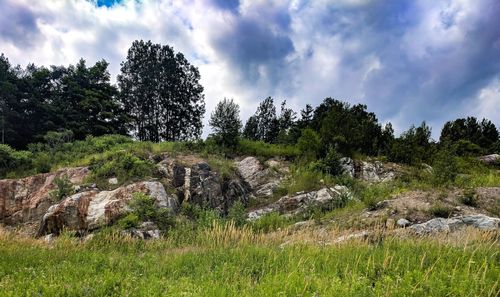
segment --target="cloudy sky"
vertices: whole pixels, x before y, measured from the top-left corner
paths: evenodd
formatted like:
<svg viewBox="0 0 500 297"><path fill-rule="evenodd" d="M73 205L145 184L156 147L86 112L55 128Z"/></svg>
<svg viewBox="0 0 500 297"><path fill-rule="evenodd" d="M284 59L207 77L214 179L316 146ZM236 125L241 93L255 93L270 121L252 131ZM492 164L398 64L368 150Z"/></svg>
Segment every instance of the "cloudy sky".
<svg viewBox="0 0 500 297"><path fill-rule="evenodd" d="M425 120L433 127L433 136L437 138L444 121L468 115L488 118L500 126L500 0L316 0L312 1L248 0L139 1L135 0L0 0L0 49L13 64L62 65L75 64L81 56L91 63L104 58L111 63L110 70L114 78L119 72L120 64L133 40L142 39L173 46L175 50L183 52L200 71L205 92L208 116L217 101L225 97L233 97L241 106L243 119L254 113L259 101L270 95L279 101L286 99L297 112L307 104L318 105L326 96L354 103L367 104L369 110L375 112L381 122L392 122L398 133ZM205 126L205 135L210 131Z"/></svg>

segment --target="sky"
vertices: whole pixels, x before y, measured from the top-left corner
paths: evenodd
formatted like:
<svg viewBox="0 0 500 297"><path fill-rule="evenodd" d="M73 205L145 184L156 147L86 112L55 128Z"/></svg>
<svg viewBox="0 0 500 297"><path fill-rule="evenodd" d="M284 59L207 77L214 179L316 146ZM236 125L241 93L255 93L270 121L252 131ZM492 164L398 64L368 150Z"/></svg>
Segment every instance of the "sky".
<svg viewBox="0 0 500 297"><path fill-rule="evenodd" d="M114 82L133 40L141 39L169 45L186 56L200 71L206 104L204 136L209 133L208 118L216 103L225 97L234 99L240 106L242 120L246 119L255 112L259 102L269 96L274 97L277 105L284 99L297 112L307 104L316 106L329 97L349 102L367 104L368 110L376 113L381 123L391 122L397 134L425 120L433 128L433 137L437 139L445 121L467 116L486 117L500 127L500 0L292 0L225 0L160 1L156 0L0 0L0 53L4 53L12 64L61 65L75 64L82 57L90 65L103 58L108 61Z"/></svg>

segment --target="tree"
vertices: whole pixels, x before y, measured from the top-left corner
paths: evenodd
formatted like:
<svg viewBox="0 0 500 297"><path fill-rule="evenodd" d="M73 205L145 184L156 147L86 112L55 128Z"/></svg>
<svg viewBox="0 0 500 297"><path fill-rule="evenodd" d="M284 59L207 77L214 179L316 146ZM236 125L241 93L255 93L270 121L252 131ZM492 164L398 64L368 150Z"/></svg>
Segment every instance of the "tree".
<svg viewBox="0 0 500 297"><path fill-rule="evenodd" d="M251 116L250 116L245 125L243 133L243 137L250 140L258 140L258 121L255 115Z"/></svg>
<svg viewBox="0 0 500 297"><path fill-rule="evenodd" d="M491 121L484 119L479 123L475 117L468 117L466 118L461 118L451 121L446 122L441 131L440 142L444 144L450 145L466 141L476 145L480 146L483 150L493 152L493 144L499 140L499 133L495 126Z"/></svg>
<svg viewBox="0 0 500 297"><path fill-rule="evenodd" d="M326 98L321 105L316 108L311 126L318 131L321 137L323 144L323 151L325 155L330 146L332 147L339 153L343 155L351 155L356 152L362 153L368 155L375 155L380 151L382 140L382 129L374 113L366 111L367 106L359 104L351 107L348 103L335 100L330 98Z"/></svg>
<svg viewBox="0 0 500 297"><path fill-rule="evenodd" d="M276 108L274 105L274 101L270 96L260 103L255 114L249 118L245 126L244 132L243 134L245 138L253 140L259 140L271 143L275 142L278 136L280 129L280 122L276 115Z"/></svg>
<svg viewBox="0 0 500 297"><path fill-rule="evenodd" d="M218 103L215 109L211 114L211 119L210 117L209 123L213 130L215 138L218 143L223 145L227 147L233 147L237 145L240 132L242 125L239 115L240 110L238 105L231 99L224 99Z"/></svg>
<svg viewBox="0 0 500 297"><path fill-rule="evenodd" d="M166 45L154 44L150 41L146 42L142 41L134 41L128 52L126 61L122 62L121 73L118 77L118 84L121 92L120 99L127 114L133 119L133 130L138 139L158 142L162 140L172 141L199 138L202 131L202 117L205 111L203 88L199 83L200 77L199 71L187 61L182 53L175 53L172 47Z"/></svg>
<svg viewBox="0 0 500 297"><path fill-rule="evenodd" d="M255 115L258 122L257 131L257 139L270 143L274 142L279 132L279 122L276 116L276 108L274 105L274 101L271 97L267 97L259 106Z"/></svg>
<svg viewBox="0 0 500 297"><path fill-rule="evenodd" d="M281 111L280 116L278 119L278 126L279 131L276 140L276 142L284 144L289 144L294 142L293 136L294 136L292 131L296 125L296 112L286 106L286 100L281 103Z"/></svg>
<svg viewBox="0 0 500 297"><path fill-rule="evenodd" d="M306 104L306 105L305 109L301 110L301 120L299 121L301 128L305 128L310 126L312 122L313 118L313 114L314 110L310 104Z"/></svg>
<svg viewBox="0 0 500 297"><path fill-rule="evenodd" d="M430 160L432 155L431 134L431 129L424 121L419 127L411 126L410 129L402 133L400 137L394 140L390 151L389 158L391 161L409 164L416 164L416 163Z"/></svg>

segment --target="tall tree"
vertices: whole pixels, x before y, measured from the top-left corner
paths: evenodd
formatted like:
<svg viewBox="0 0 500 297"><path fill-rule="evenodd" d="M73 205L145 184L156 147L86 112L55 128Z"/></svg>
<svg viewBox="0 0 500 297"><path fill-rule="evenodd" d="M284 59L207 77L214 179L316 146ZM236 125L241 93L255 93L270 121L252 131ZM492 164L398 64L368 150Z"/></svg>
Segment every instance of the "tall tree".
<svg viewBox="0 0 500 297"><path fill-rule="evenodd" d="M133 120L133 129L136 136L141 140L148 140L157 142L161 140L171 141L198 138L202 131L202 117L205 111L203 88L199 83L200 77L199 71L187 61L182 53L175 53L172 47L166 45L154 44L150 41L146 42L142 41L134 41L128 52L126 61L122 62L121 73L118 77L118 82L121 93L121 100L126 112Z"/></svg>
<svg viewBox="0 0 500 297"><path fill-rule="evenodd" d="M227 147L234 147L238 143L238 139L242 125L239 115L240 110L238 105L231 99L224 99L218 103L215 109L211 114L211 119L210 117L209 123L212 128L214 132L214 136L217 142Z"/></svg>

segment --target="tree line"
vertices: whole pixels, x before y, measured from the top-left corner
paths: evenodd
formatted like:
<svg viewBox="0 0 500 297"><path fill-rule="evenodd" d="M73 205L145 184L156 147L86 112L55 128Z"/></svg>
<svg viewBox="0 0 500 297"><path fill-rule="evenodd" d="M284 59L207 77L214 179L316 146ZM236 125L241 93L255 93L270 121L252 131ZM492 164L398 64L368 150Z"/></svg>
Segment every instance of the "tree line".
<svg viewBox="0 0 500 297"><path fill-rule="evenodd" d="M165 140L171 141L192 139L200 137L202 129L202 118L205 111L203 88L199 83L200 75L196 67L192 66L183 55L174 51L172 47L143 41L135 41L128 51L126 60L121 63L121 72L117 79L118 86L111 84L108 61L102 60L89 67L83 58L74 65L64 66L39 67L31 63L25 68L11 65L4 55L0 55L0 142L21 150L31 143L44 141L55 132L67 139L80 140L89 135L96 136L107 134L129 134L140 140L160 141Z"/></svg>
<svg viewBox="0 0 500 297"><path fill-rule="evenodd" d="M176 52L172 47L141 40L133 42L121 67L116 86L111 83L107 62L103 59L90 66L82 59L74 65L64 66L39 67L31 64L24 68L12 66L4 55L0 55L0 129L1 143L19 149L24 149L31 143L42 142L79 140L91 135L117 134L130 135L140 140L157 142L199 139L202 131L202 119L205 112L204 96L198 69L189 63L182 53ZM364 104L352 104L327 97L316 108L308 104L298 113L287 106L286 100L280 103L277 110L273 97L266 97L259 105L255 113L243 124L239 115L239 107L233 99L222 99L211 114L209 123L213 132L208 138L224 148L235 148L241 138L263 142L298 146L305 158L316 159L334 155L351 156L361 155L374 156L386 156L389 160L411 164L429 160L438 149L446 148L459 155L491 153L500 151L499 131L490 120L471 117L449 121L443 127L439 141L431 140L431 128L424 122L418 127L413 126L396 138L391 124L382 125L373 112L369 112Z"/></svg>
<svg viewBox="0 0 500 297"><path fill-rule="evenodd" d="M474 117L461 118L445 123L438 142L431 138L431 129L424 120L419 126L412 126L396 138L391 123L381 124L374 113L367 110L367 106L362 104L351 105L346 102L327 97L316 109L308 104L300 112L300 117L291 109L286 106L286 101L281 102L281 113L277 113L273 97L268 97L260 103L254 115L250 116L243 128L239 117L239 107L231 98L220 101L211 115L210 124L214 132L210 137L220 145L231 148L238 144L238 138L242 138L270 143L298 146L303 157L310 160L323 159L333 155L346 156L386 156L390 161L409 164L416 164L422 162L432 162L433 156L439 152L444 150L453 155L462 156L472 156L490 153L500 152L500 143L499 132L494 124L488 119L479 120Z"/></svg>

